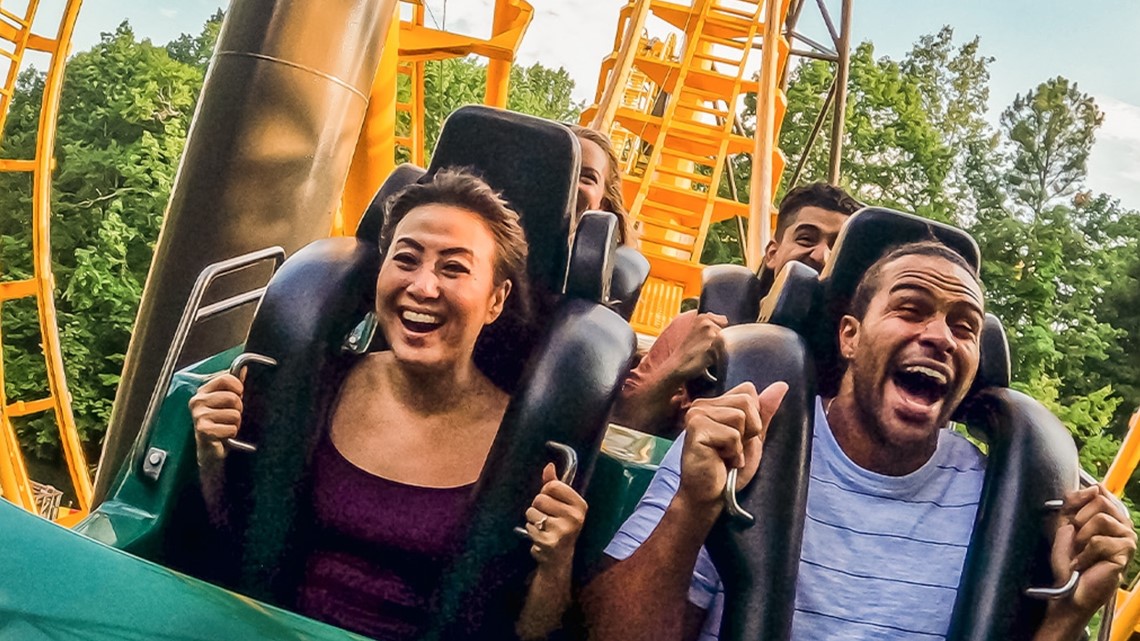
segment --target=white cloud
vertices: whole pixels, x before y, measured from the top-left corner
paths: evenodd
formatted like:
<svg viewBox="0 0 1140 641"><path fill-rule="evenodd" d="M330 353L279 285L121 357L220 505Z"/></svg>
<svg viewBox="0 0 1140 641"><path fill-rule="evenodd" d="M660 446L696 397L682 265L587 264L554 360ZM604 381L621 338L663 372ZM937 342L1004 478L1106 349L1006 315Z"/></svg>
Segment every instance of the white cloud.
<svg viewBox="0 0 1140 641"><path fill-rule="evenodd" d="M1140 106L1122 101L1106 95L1093 96L1105 115L1103 124L1097 134L1097 140L1090 157L1088 183L1093 190L1106 192L1121 199L1123 205L1130 208L1140 209Z"/></svg>
<svg viewBox="0 0 1140 641"><path fill-rule="evenodd" d="M163 17L169 19L173 19L177 17L178 13L178 9L168 8L159 8L159 14Z"/></svg>

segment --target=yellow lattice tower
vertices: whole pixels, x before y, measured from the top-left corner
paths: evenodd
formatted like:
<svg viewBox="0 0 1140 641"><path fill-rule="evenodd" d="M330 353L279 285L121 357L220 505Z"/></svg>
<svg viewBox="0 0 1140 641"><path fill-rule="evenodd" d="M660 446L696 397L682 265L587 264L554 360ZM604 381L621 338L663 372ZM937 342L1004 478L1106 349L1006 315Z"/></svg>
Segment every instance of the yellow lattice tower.
<svg viewBox="0 0 1140 641"><path fill-rule="evenodd" d="M771 197L786 161L774 143L787 101L778 87L778 71L787 64L789 48L779 29L786 19L788 0L691 0L685 3L662 0L633 0L622 10L618 32L624 35L614 54L603 63L596 107L586 111L582 121L608 132L628 146L627 132L639 139L635 146L647 153L644 169L628 164L623 178L627 205L637 221L640 248L651 263L651 274L632 322L637 331L655 335L678 313L682 299L699 293L702 250L710 224L736 216L748 217L770 226ZM716 194L729 157L742 153L753 153L754 173L769 179L752 193L758 197L752 211L747 204ZM630 37L630 29L640 30L649 14L667 23L684 42L676 55L661 55ZM745 93L758 94L758 128L756 140L733 133ZM649 101L649 107L628 105L620 88L641 92L641 77L648 79L659 98ZM758 48L761 58L760 81L748 79L750 54Z"/></svg>
<svg viewBox="0 0 1140 641"><path fill-rule="evenodd" d="M17 299L32 298L36 301L47 373L48 396L42 399L9 401L4 392L4 362L0 357L0 491L7 500L52 518L57 518L58 492L30 481L12 422L13 418L51 411L59 428L61 442L78 503L78 510L59 509L58 520L66 524L75 523L90 510L92 488L85 457L71 410L57 327L50 249L50 208L52 153L55 145L56 125L64 68L81 0L67 0L54 37L48 37L32 32L39 5L38 0L29 0L21 10L14 12L0 6L0 65L8 64L0 92L0 132L13 96L18 75L27 52L41 52L49 55L40 110L34 159L0 159L0 171L30 173L32 177L32 237L33 277L16 280L0 277L0 304Z"/></svg>

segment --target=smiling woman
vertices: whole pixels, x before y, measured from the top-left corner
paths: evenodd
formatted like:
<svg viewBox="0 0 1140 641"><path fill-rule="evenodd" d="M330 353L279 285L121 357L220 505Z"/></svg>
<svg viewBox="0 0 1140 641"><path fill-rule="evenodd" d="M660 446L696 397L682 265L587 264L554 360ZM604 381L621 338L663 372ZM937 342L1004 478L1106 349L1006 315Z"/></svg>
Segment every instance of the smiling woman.
<svg viewBox="0 0 1140 641"><path fill-rule="evenodd" d="M452 559L466 524L471 487L478 479L510 398L476 366L473 352L485 328L509 314L525 320L529 314L526 276L527 244L518 217L490 187L470 174L455 170L438 172L430 182L411 185L391 200L379 241L384 257L378 274L375 313L390 350L363 357L348 373L331 410L328 429L314 456L309 505L315 524L294 606L303 614L382 640L419 639L428 623L439 578ZM525 515L537 566L517 629L522 638L543 638L557 626L570 599L569 579L574 545L584 519L586 503L571 487L555 479L553 465L543 470L543 486ZM225 374L205 384L191 401L203 488L213 515L225 514L221 470L225 439L236 436L241 423L243 381Z"/></svg>
<svg viewBox="0 0 1140 641"><path fill-rule="evenodd" d="M637 239L631 215L627 211L623 203L622 181L618 157L609 137L600 131L577 125L571 125L570 129L578 139L581 147L581 166L579 174L577 204L576 212L579 216L587 210L599 210L614 213L618 218L619 243L635 248Z"/></svg>

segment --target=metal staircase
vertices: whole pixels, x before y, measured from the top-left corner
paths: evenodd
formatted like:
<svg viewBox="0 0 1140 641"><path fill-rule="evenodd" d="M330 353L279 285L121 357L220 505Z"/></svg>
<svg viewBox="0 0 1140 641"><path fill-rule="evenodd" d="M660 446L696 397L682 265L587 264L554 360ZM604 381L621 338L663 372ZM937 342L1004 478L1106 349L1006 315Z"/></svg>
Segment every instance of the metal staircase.
<svg viewBox="0 0 1140 641"><path fill-rule="evenodd" d="M749 205L721 193L722 178L732 155L755 154L771 167L768 194L774 193L786 160L774 143L787 101L774 80L766 86L752 78L758 58L771 57L767 64L781 71L787 63L790 47L777 28L773 46L765 46L764 33L768 18L782 26L787 16L789 0L693 0L687 3L662 0L639 0L628 4L621 16L627 30L637 23L631 18L646 10L673 31L669 37L683 40L679 53L666 56L644 36L624 55L617 51L602 68L609 82L621 75L623 63L629 66L624 90L615 93L621 101L606 128L619 152L635 148L642 158L626 164L623 178L627 204L635 217L641 251L651 263L651 274L632 322L637 331L655 336L679 312L682 299L699 293L702 250L711 224L734 217L749 217ZM773 94L772 118L777 127L764 143L740 134L737 120L745 94ZM599 124L595 116L607 106L600 104L584 112L583 122ZM652 100L630 100L630 95L644 96L646 80L652 87ZM605 100L604 82L599 83L598 102Z"/></svg>

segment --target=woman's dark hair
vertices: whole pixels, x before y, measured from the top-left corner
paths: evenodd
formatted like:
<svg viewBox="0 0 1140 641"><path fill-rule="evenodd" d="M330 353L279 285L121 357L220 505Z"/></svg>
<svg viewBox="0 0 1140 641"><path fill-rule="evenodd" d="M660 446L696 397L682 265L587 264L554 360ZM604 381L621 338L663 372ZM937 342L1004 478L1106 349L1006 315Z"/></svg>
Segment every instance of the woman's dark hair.
<svg viewBox="0 0 1140 641"><path fill-rule="evenodd" d="M485 181L466 171L457 168L438 171L430 181L410 185L395 195L389 203L379 239L380 251L385 254L390 246L397 226L414 208L429 204L451 205L471 212L481 217L494 238L496 253L494 264L495 285L499 285L505 280L511 280L513 290L517 291L519 287L525 288L528 245L517 214Z"/></svg>
<svg viewBox="0 0 1140 641"><path fill-rule="evenodd" d="M413 209L430 204L450 205L478 215L492 234L496 249L493 266L495 285L507 280L511 281L511 289L499 318L481 332L476 343L474 357L478 366L497 385L508 391L514 387L521 364L515 362L514 354L527 354L531 337L534 306L527 269L528 245L518 214L487 183L466 169L449 168L437 172L430 180L410 185L393 196L388 204L379 240L382 255L387 253L398 225Z"/></svg>

